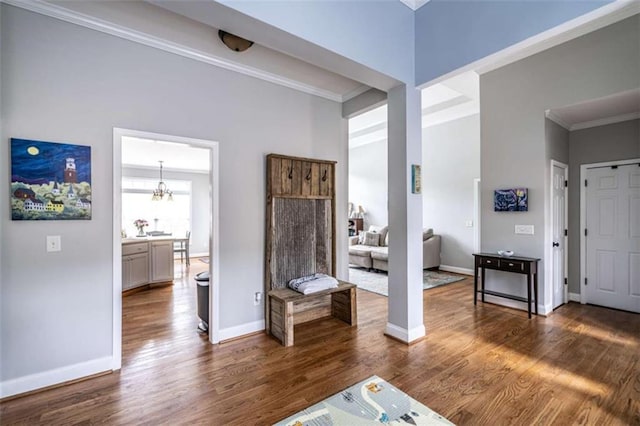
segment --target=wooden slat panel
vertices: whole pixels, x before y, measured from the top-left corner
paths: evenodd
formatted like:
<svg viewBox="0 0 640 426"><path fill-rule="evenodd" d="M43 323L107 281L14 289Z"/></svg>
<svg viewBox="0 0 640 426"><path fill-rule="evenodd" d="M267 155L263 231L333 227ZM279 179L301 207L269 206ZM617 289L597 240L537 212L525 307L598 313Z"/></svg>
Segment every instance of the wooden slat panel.
<svg viewBox="0 0 640 426"><path fill-rule="evenodd" d="M315 196L320 196L320 164L316 162L311 164L311 182L310 195Z"/></svg>
<svg viewBox="0 0 640 426"><path fill-rule="evenodd" d="M301 195L306 196L311 195L312 179L312 166L310 162L306 161L302 163L301 175L302 181L302 188Z"/></svg>
<svg viewBox="0 0 640 426"><path fill-rule="evenodd" d="M302 195L302 182L303 178L302 173L302 162L297 160L292 161L292 165L291 194L294 195Z"/></svg>
<svg viewBox="0 0 640 426"><path fill-rule="evenodd" d="M313 309L308 310L298 313L293 317L294 321L294 325L303 323L311 321L322 318L330 317L332 313L330 304L325 306L320 306Z"/></svg>
<svg viewBox="0 0 640 426"><path fill-rule="evenodd" d="M305 298L298 301L294 303L293 311L296 315L303 312L307 310L311 310L321 306L326 306L330 305L331 301L331 295L327 294L319 297L314 297L313 295L309 295Z"/></svg>
<svg viewBox="0 0 640 426"><path fill-rule="evenodd" d="M280 183L281 194L292 194L292 185L293 171L292 160L286 159L280 159Z"/></svg>
<svg viewBox="0 0 640 426"><path fill-rule="evenodd" d="M327 196L331 196L331 187L330 183L331 179L330 166L329 164L320 164L319 175L319 184L320 188L319 191L319 195Z"/></svg>

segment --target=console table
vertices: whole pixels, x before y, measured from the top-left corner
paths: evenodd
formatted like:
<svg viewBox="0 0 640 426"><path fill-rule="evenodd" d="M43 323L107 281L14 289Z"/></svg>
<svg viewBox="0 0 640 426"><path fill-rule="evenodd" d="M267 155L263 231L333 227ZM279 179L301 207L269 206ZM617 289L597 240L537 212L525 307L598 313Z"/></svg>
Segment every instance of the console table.
<svg viewBox="0 0 640 426"><path fill-rule="evenodd" d="M535 307L535 314L538 315L538 266L539 258L532 258L516 256L505 257L497 254L483 253L477 253L473 255L475 259L474 274L474 305L477 305L477 294L480 293L482 302L485 302L485 294L519 301L527 303L528 307L528 317L531 318L532 291L532 281ZM527 275L527 298L484 289L485 288L485 269L497 270ZM481 289L478 291L478 272L482 268Z"/></svg>

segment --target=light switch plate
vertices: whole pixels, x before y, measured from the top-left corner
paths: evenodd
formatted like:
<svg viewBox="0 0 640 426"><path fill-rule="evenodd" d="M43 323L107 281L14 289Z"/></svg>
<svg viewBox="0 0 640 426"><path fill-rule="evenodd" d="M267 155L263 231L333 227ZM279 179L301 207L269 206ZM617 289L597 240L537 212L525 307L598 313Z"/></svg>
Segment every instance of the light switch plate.
<svg viewBox="0 0 640 426"><path fill-rule="evenodd" d="M468 220L466 221L465 222L465 226L468 227L473 227L473 222L472 220Z"/></svg>
<svg viewBox="0 0 640 426"><path fill-rule="evenodd" d="M46 246L47 252L60 252L61 250L61 236L47 236L46 239Z"/></svg>
<svg viewBox="0 0 640 426"><path fill-rule="evenodd" d="M515 234L535 235L534 234L534 225L515 225Z"/></svg>

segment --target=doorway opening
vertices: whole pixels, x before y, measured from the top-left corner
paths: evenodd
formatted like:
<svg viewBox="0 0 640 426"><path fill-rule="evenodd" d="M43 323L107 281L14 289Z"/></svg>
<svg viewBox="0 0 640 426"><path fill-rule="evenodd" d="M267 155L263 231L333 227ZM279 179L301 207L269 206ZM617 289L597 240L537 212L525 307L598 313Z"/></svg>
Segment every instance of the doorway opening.
<svg viewBox="0 0 640 426"><path fill-rule="evenodd" d="M187 318L197 320L198 310L193 307L196 293L195 282L191 283L194 273L200 271L209 273L208 315L209 325L207 338L212 343L217 343L219 327L218 312L219 301L218 198L219 191L218 182L218 142L125 129L114 128L113 192L113 370L121 368L123 347L122 340L123 290L141 282L123 277L123 271L129 273L136 268L129 265L123 269L123 254L130 255L129 251L148 242L150 248L138 265L138 269L144 271L144 261L151 262L157 255L159 260L156 265L148 264L149 281L167 281L182 284L182 294L189 292L190 305L187 312L183 312ZM184 308L176 305L177 287L169 286L164 288L172 302L167 311L176 312ZM192 248L191 257L200 256L209 262L198 262L190 267L188 257L185 262L184 256L185 238L187 246ZM138 231L134 223L139 219L147 224L140 231L146 238L136 236ZM161 188L165 189L162 197L151 196ZM201 160L194 160L192 153L197 153ZM122 248L127 246L127 254ZM192 333L197 333L195 326ZM176 294L169 293L175 289Z"/></svg>
<svg viewBox="0 0 640 426"><path fill-rule="evenodd" d="M567 276L568 266L568 249L567 245L568 237L568 198L567 193L568 171L568 165L551 159L550 201L551 211L551 221L550 234L551 246L549 249L551 262L550 267L552 303L552 309L555 309L564 304L568 301L568 280Z"/></svg>

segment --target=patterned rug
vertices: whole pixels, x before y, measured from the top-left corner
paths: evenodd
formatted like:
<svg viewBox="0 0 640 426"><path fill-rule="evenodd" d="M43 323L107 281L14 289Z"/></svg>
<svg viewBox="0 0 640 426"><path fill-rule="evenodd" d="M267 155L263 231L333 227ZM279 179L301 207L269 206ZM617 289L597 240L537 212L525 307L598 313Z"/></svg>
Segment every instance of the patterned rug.
<svg viewBox="0 0 640 426"><path fill-rule="evenodd" d="M349 282L356 284L359 288L383 295L388 297L388 277L387 273L381 272L368 272L365 268L349 267ZM423 270L423 289L427 289L463 280L464 277L459 276L436 271Z"/></svg>
<svg viewBox="0 0 640 426"><path fill-rule="evenodd" d="M406 425L454 425L448 420L377 376L373 376L279 422L274 426L359 425L399 424Z"/></svg>

